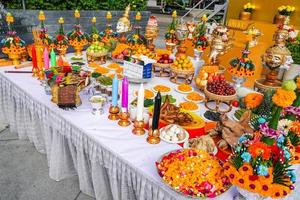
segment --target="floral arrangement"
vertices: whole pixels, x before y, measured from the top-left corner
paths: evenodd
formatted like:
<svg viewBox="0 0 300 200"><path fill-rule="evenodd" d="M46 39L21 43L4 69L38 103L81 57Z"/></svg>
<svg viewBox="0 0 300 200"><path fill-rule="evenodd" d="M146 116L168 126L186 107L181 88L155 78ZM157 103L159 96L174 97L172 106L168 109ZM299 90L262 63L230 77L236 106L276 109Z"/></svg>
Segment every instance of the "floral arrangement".
<svg viewBox="0 0 300 200"><path fill-rule="evenodd" d="M225 173L233 184L241 188L250 192L256 193L264 197L281 198L287 196L290 192L294 190L294 184L296 180L295 172L289 168L290 156L288 149L283 150L277 142L267 137L261 137L259 131L251 140L246 136L242 136L240 139L241 144L234 149L234 153L224 165Z"/></svg>
<svg viewBox="0 0 300 200"><path fill-rule="evenodd" d="M110 20L112 19L112 15L111 12L108 11L106 15L106 18L107 22L105 30L100 32L100 34L99 34L102 40L109 48L111 50L115 49L116 47L117 36L118 34L112 30Z"/></svg>
<svg viewBox="0 0 300 200"><path fill-rule="evenodd" d="M24 53L25 55L26 51L25 42L17 35L16 31L13 30L12 25L14 21L14 18L12 14L8 12L6 16L6 20L8 27L8 31L6 37L1 41L2 51L5 54L20 54L20 55Z"/></svg>
<svg viewBox="0 0 300 200"><path fill-rule="evenodd" d="M289 16L291 16L294 11L295 11L295 7L293 6L287 5L283 5L279 7L278 6L278 11L280 15Z"/></svg>
<svg viewBox="0 0 300 200"><path fill-rule="evenodd" d="M167 30L167 34L166 32L165 37L166 43L170 43L177 44L178 41L177 40L175 35L177 24L178 24L177 19L177 13L175 10L172 14L172 17L173 19L171 23L168 27Z"/></svg>
<svg viewBox="0 0 300 200"><path fill-rule="evenodd" d="M248 48L249 48L249 43L247 43L246 47L243 51L242 49L242 57L240 58L236 58L230 61L231 68L230 66L229 71L233 76L240 77L246 78L244 77L249 77L253 76L255 71L255 67L251 60L247 56L251 53Z"/></svg>
<svg viewBox="0 0 300 200"><path fill-rule="evenodd" d="M255 10L256 6L255 5L250 3L249 1L248 3L243 6L243 7L244 12L248 12L251 13Z"/></svg>
<svg viewBox="0 0 300 200"><path fill-rule="evenodd" d="M54 40L54 44L55 44L57 50L60 52L62 51L63 53L61 54L65 54L65 53L68 47L69 43L67 38L64 32L63 23L64 25L64 18L60 17L58 21L58 22L60 25L58 32Z"/></svg>
<svg viewBox="0 0 300 200"><path fill-rule="evenodd" d="M55 48L55 46L52 40L52 39L47 32L48 31L46 27L45 29L45 23L44 23L46 19L45 15L43 11L40 11L39 14L38 19L40 22L40 28L39 33L40 31L39 37L41 40L44 46L49 47L51 48L49 49Z"/></svg>
<svg viewBox="0 0 300 200"><path fill-rule="evenodd" d="M224 171L222 167L217 159L211 156L206 152L202 150L192 149L180 149L172 152L162 157L162 159L156 163L159 174L162 178L164 182L168 184L177 191L189 196L198 197L206 197L213 198L222 193L226 191L230 186L228 178L224 175Z"/></svg>
<svg viewBox="0 0 300 200"><path fill-rule="evenodd" d="M194 34L194 38L193 43L195 47L198 51L204 51L208 45L208 43L207 39L205 35L206 35L206 23L207 19L206 15L203 15L201 18L201 22L197 24Z"/></svg>
<svg viewBox="0 0 300 200"><path fill-rule="evenodd" d="M135 17L135 22L136 24L134 28L135 29L134 33L128 36L127 39L127 43L130 44L134 45L137 44L146 44L146 40L144 36L140 33L141 26L138 25L138 23L141 19L141 13L139 12L138 11Z"/></svg>
<svg viewBox="0 0 300 200"><path fill-rule="evenodd" d="M93 25L92 26L90 36L91 42L92 44L96 42L100 42L102 38L101 39L100 33L96 26L96 21L97 23L96 17L93 17L91 21Z"/></svg>
<svg viewBox="0 0 300 200"><path fill-rule="evenodd" d="M68 40L70 45L74 47L82 46L80 47L82 47L88 44L89 38L89 37L86 33L82 32L80 28L81 28L79 21L80 16L80 12L77 10L75 10L74 15L74 16L76 19L76 23L74 27L74 30L67 34Z"/></svg>

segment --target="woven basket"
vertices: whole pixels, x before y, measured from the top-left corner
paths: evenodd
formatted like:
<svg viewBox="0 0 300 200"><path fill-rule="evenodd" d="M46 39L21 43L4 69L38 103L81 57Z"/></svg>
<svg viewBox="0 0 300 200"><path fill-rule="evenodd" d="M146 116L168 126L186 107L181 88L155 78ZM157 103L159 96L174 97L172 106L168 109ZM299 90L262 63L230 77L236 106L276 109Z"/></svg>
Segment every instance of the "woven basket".
<svg viewBox="0 0 300 200"><path fill-rule="evenodd" d="M185 75L194 74L195 69L193 68L189 70L182 70L172 67L172 64L170 68L171 70L171 71L179 75Z"/></svg>
<svg viewBox="0 0 300 200"><path fill-rule="evenodd" d="M170 68L171 64L167 64L157 63L153 63L153 66L156 67L167 69Z"/></svg>
<svg viewBox="0 0 300 200"><path fill-rule="evenodd" d="M218 101L222 101L224 102L231 101L237 98L237 94L236 93L233 95L226 96L224 95L219 95L209 92L205 86L204 91L204 93L208 99Z"/></svg>

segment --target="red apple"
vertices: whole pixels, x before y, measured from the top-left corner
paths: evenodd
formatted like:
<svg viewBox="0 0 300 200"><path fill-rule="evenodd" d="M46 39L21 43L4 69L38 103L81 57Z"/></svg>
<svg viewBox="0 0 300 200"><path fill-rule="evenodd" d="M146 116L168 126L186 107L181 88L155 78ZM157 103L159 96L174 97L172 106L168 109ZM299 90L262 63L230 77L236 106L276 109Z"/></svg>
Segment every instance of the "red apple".
<svg viewBox="0 0 300 200"><path fill-rule="evenodd" d="M129 53L128 49L125 49L123 52L123 53L126 57Z"/></svg>
<svg viewBox="0 0 300 200"><path fill-rule="evenodd" d="M225 78L224 74L220 74L219 76L219 80L225 80Z"/></svg>
<svg viewBox="0 0 300 200"><path fill-rule="evenodd" d="M232 104L234 107L238 107L239 106L239 102L235 100L235 101L232 102Z"/></svg>
<svg viewBox="0 0 300 200"><path fill-rule="evenodd" d="M169 63L168 60L164 60L164 64L168 64Z"/></svg>
<svg viewBox="0 0 300 200"><path fill-rule="evenodd" d="M169 55L165 54L161 56L163 57L162 58L165 60L169 59Z"/></svg>

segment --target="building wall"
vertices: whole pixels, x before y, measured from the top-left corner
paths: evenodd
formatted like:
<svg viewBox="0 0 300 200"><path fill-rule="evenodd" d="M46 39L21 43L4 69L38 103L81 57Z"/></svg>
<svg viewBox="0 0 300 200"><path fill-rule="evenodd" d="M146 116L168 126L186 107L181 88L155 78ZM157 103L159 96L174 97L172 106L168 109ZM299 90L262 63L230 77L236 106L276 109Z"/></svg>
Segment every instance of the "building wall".
<svg viewBox="0 0 300 200"><path fill-rule="evenodd" d="M257 8L256 9L253 13L252 19L255 20L269 22L273 22L274 17L277 12L277 8L282 5L289 5L297 7L295 12L291 17L291 24L300 27L300 0L247 0L229 0L228 19L233 18L238 18L239 14L242 9L244 4L248 2L254 3L255 4Z"/></svg>

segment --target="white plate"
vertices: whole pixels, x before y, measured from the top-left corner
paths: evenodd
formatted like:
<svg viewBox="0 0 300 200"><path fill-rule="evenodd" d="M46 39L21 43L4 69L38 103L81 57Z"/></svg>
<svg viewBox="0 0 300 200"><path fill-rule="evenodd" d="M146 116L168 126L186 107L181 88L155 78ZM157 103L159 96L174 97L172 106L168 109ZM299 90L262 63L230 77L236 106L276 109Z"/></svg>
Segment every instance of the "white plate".
<svg viewBox="0 0 300 200"><path fill-rule="evenodd" d="M186 101L190 101L198 104L199 103L200 103L204 102L205 98L205 97L201 95L203 98L203 100L198 101L194 101L187 98L187 96L184 96L184 98Z"/></svg>
<svg viewBox="0 0 300 200"><path fill-rule="evenodd" d="M177 141L176 142L165 139L162 135L161 133L160 135L160 139L164 141L165 142L173 144L185 143L185 141L188 141L189 137L189 135L187 131L185 129L185 134L186 136L183 140ZM160 133L161 132L166 128L164 127L160 129Z"/></svg>
<svg viewBox="0 0 300 200"><path fill-rule="evenodd" d="M170 94L172 92L172 88L168 86L165 87L167 87L171 90L167 92L159 92L163 95ZM154 89L157 85L156 85L151 88L153 92L154 91L156 94L158 91Z"/></svg>
<svg viewBox="0 0 300 200"><path fill-rule="evenodd" d="M193 87L192 89L192 86L190 91L187 91L185 92L178 89L179 85L177 85L176 87L175 85L175 90L180 93L184 94L188 94L194 91Z"/></svg>

